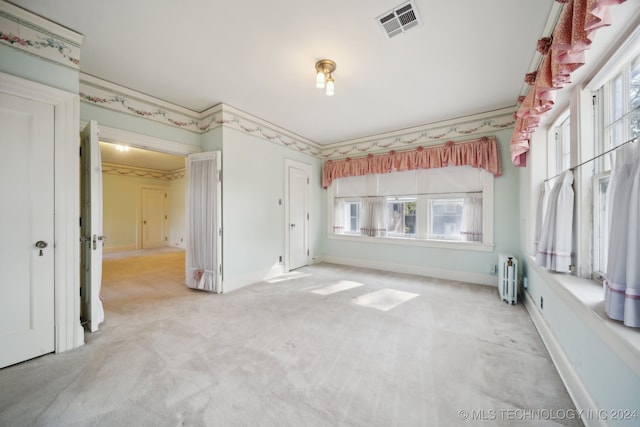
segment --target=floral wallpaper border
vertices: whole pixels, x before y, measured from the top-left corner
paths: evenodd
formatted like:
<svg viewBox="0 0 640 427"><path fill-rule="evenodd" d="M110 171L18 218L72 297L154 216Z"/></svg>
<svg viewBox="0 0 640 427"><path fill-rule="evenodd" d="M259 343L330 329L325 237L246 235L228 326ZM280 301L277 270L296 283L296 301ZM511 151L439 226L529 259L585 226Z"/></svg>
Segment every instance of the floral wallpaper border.
<svg viewBox="0 0 640 427"><path fill-rule="evenodd" d="M80 81L80 100L83 102L201 134L221 126L228 127L278 145L325 160L379 152L391 149L410 149L418 146L432 145L463 137L482 135L503 129L513 128L515 123L511 108L480 114L455 121L436 123L351 141L345 141L324 146L302 138L274 125L224 104L220 104L202 113L187 114L162 106L165 102L158 100L154 102L144 95L135 96L129 89L127 94L99 85L99 79L92 78L92 82ZM109 83L104 86L116 86Z"/></svg>
<svg viewBox="0 0 640 427"><path fill-rule="evenodd" d="M383 151L391 149L407 149L414 148L420 145L431 145L444 142L462 137L485 134L497 130L513 128L515 124L512 111L498 113L493 117L487 117L454 124L431 124L410 129L405 132L394 132L392 136L379 135L363 139L353 143L345 142L331 145L324 147L321 153L321 159L334 159L356 154L365 154Z"/></svg>
<svg viewBox="0 0 640 427"><path fill-rule="evenodd" d="M42 28L4 10L0 12L0 44L7 45L11 47L79 71L80 57L80 44L55 34L47 29Z"/></svg>
<svg viewBox="0 0 640 427"><path fill-rule="evenodd" d="M183 129L198 133L202 133L219 126L219 114L210 114L202 118L195 112L191 115L186 115L134 97L90 84L81 80L79 93L80 101L120 112L126 113L134 116L151 120Z"/></svg>
<svg viewBox="0 0 640 427"><path fill-rule="evenodd" d="M128 166L106 163L102 163L102 173L105 174L145 178L151 178L165 180L173 180L185 177L185 169L181 169L174 171L170 171L168 172Z"/></svg>

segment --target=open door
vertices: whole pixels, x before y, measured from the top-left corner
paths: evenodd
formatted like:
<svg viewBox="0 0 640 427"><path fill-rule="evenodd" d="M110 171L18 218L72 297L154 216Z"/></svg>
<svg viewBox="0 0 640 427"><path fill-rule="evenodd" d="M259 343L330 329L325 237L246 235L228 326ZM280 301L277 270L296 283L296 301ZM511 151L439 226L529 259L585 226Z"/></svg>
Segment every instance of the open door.
<svg viewBox="0 0 640 427"><path fill-rule="evenodd" d="M81 134L81 317L82 323L89 331L94 332L98 330L98 325L104 321L104 313L100 295L102 272L103 233L102 186L102 174L98 134L97 122L90 121Z"/></svg>
<svg viewBox="0 0 640 427"><path fill-rule="evenodd" d="M285 158L285 218L286 222L285 231L285 237L287 245L285 265L287 271L293 270L309 264L310 250L309 238L310 184L310 180L311 170L309 165L291 160Z"/></svg>
<svg viewBox="0 0 640 427"><path fill-rule="evenodd" d="M220 176L221 153L216 151L188 155L186 168L187 186L187 205L186 210L187 224L186 267L186 287L217 293L223 293L222 266L221 186Z"/></svg>

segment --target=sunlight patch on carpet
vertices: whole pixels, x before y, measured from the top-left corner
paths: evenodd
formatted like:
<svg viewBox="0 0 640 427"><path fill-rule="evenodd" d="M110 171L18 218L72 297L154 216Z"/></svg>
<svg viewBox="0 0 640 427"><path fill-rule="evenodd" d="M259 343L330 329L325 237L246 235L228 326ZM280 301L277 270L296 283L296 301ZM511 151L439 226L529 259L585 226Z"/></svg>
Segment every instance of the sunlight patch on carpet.
<svg viewBox="0 0 640 427"><path fill-rule="evenodd" d="M365 284L351 281L341 280L336 283L317 289L310 291L313 293L326 296L332 294L362 286Z"/></svg>
<svg viewBox="0 0 640 427"><path fill-rule="evenodd" d="M419 296L418 294L391 289L383 289L378 291L377 291L354 298L353 301L354 303L362 306L369 307L384 311L388 311L407 301Z"/></svg>
<svg viewBox="0 0 640 427"><path fill-rule="evenodd" d="M273 284L273 283L277 283L289 280L297 279L298 278L310 276L311 275L307 273L295 272L288 272L290 273L285 273L272 278L267 280L265 280L265 282Z"/></svg>

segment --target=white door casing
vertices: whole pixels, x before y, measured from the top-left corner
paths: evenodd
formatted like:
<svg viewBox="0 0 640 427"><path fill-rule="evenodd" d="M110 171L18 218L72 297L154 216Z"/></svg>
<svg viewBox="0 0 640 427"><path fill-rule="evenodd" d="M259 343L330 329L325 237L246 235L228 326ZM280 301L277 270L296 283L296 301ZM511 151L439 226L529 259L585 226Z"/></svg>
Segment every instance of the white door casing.
<svg viewBox="0 0 640 427"><path fill-rule="evenodd" d="M142 244L142 249L156 248L165 246L166 227L166 202L168 189L164 188L160 188L142 187L140 193Z"/></svg>
<svg viewBox="0 0 640 427"><path fill-rule="evenodd" d="M0 92L0 148L3 154L0 158L0 192L3 202L0 207L0 329L0 368L54 351L54 162L54 107L49 104L7 94Z"/></svg>
<svg viewBox="0 0 640 427"><path fill-rule="evenodd" d="M55 253L54 262L54 336L56 353L69 350L84 345L84 331L80 323L80 301L79 288L80 262L79 241L80 231L78 225L79 211L78 134L79 112L79 97L77 93L69 92L5 73L0 73L0 92L48 104L54 108L54 152L52 160L54 171L54 244L48 247Z"/></svg>
<svg viewBox="0 0 640 427"><path fill-rule="evenodd" d="M82 173L81 188L81 318L89 331L94 332L98 330L99 324L104 321L104 312L100 296L102 272L103 237L103 222L102 171L98 135L98 125L92 119L81 133L81 169Z"/></svg>
<svg viewBox="0 0 640 427"><path fill-rule="evenodd" d="M311 169L310 165L285 159L285 236L286 248L285 271L293 270L309 264L310 251L309 234L310 208L310 181Z"/></svg>

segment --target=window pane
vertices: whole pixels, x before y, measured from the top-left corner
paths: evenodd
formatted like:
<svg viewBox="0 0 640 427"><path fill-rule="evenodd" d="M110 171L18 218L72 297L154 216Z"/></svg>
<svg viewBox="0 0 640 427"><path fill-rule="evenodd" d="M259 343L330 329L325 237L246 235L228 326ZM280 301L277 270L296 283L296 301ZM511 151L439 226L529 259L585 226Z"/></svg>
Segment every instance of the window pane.
<svg viewBox="0 0 640 427"><path fill-rule="evenodd" d="M611 115L612 113L611 121L615 121L622 117L624 113L623 86L623 81L621 73L612 81L611 88Z"/></svg>
<svg viewBox="0 0 640 427"><path fill-rule="evenodd" d="M345 212L346 216L345 221L345 233L360 234L360 202L345 202Z"/></svg>
<svg viewBox="0 0 640 427"><path fill-rule="evenodd" d="M431 217L430 238L453 240L460 240L460 229L462 218L463 199L432 199L430 203L431 207Z"/></svg>
<svg viewBox="0 0 640 427"><path fill-rule="evenodd" d="M410 199L408 200L393 200L388 202L388 231L390 236L404 236L411 237L415 236L416 230L416 203L415 199Z"/></svg>
<svg viewBox="0 0 640 427"><path fill-rule="evenodd" d="M633 61L631 65L630 76L630 88L629 86L630 94L629 92L631 110L635 109L640 107L640 56Z"/></svg>

